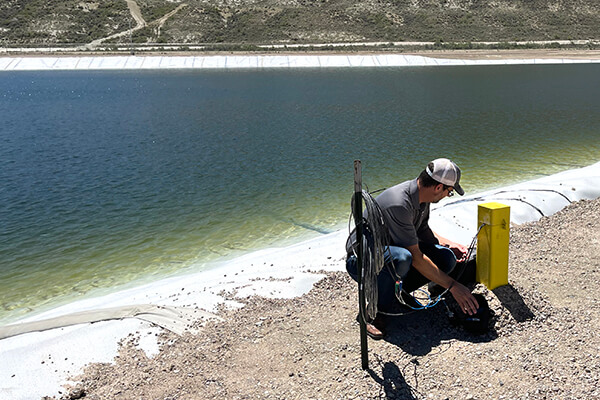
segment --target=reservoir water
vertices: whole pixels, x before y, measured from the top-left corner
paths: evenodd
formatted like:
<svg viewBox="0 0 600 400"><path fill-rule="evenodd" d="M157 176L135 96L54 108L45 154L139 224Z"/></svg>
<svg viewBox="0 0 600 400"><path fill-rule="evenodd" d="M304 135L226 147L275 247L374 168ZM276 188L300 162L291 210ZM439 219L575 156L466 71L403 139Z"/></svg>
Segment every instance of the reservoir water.
<svg viewBox="0 0 600 400"><path fill-rule="evenodd" d="M463 169L463 188L471 193L591 164L600 160L600 64L445 67L416 67L337 69L150 71L72 71L2 72L0 78L0 323L10 322L31 311L172 275L201 270L233 257L271 246L280 246L346 227L353 185L353 160L362 159L364 181L372 191L416 176L429 160L443 156L453 159Z"/></svg>

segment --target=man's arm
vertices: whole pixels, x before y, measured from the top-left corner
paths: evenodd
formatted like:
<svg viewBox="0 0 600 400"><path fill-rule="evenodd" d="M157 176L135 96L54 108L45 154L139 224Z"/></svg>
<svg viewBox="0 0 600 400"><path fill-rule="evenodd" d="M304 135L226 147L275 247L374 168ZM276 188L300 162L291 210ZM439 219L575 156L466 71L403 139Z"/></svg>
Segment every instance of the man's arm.
<svg viewBox="0 0 600 400"><path fill-rule="evenodd" d="M453 279L441 270L432 262L430 258L423 254L420 250L417 244L407 247L411 253L413 258L412 262L414 267L426 278L445 288L450 288L450 292L464 312L470 315L475 314L479 306L477 301L468 288Z"/></svg>

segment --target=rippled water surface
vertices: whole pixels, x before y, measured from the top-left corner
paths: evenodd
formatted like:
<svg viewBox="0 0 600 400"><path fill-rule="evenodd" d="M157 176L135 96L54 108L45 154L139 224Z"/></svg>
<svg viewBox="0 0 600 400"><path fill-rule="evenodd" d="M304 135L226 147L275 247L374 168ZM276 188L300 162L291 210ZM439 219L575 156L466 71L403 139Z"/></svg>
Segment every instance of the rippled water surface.
<svg viewBox="0 0 600 400"><path fill-rule="evenodd" d="M0 323L60 302L174 274L208 268L215 262L268 246L286 244L340 228L347 222L352 185L353 159L362 159L364 181L373 190L416 176L429 160L443 155L452 158L463 168L463 187L471 193L600 161L600 65L529 66L483 67L410 67L383 69L321 69L216 71L4 72L0 78Z"/></svg>

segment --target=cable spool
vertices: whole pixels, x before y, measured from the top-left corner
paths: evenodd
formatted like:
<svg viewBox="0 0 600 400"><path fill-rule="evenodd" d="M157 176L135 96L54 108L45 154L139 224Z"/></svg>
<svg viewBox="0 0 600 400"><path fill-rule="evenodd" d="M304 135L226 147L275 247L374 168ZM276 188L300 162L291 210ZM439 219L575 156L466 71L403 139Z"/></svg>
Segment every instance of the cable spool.
<svg viewBox="0 0 600 400"><path fill-rule="evenodd" d="M385 265L384 254L388 240L388 233L384 223L382 211L371 194L362 189L362 199L365 205L365 213L359 217L362 223L363 235L362 279L366 305L364 318L369 321L373 320L377 314L377 306L378 292L377 277ZM352 203L352 210L355 210L354 197ZM359 220L356 215L352 214L355 220Z"/></svg>

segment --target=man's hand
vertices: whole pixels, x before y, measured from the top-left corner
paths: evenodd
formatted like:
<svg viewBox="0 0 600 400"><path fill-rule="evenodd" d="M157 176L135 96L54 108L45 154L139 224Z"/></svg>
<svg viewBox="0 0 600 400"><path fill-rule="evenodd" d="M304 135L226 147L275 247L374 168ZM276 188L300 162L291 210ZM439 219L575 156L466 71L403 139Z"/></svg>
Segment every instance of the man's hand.
<svg viewBox="0 0 600 400"><path fill-rule="evenodd" d="M448 242L447 247L451 249L454 253L458 262L461 262L466 261L467 251L468 253L468 248L465 246L461 244L454 242Z"/></svg>
<svg viewBox="0 0 600 400"><path fill-rule="evenodd" d="M479 306L478 302L467 287L455 281L453 285L450 290L451 293L463 312L469 315L472 315L476 313Z"/></svg>

